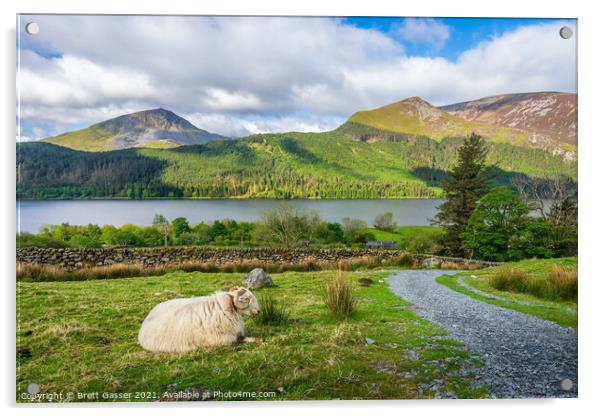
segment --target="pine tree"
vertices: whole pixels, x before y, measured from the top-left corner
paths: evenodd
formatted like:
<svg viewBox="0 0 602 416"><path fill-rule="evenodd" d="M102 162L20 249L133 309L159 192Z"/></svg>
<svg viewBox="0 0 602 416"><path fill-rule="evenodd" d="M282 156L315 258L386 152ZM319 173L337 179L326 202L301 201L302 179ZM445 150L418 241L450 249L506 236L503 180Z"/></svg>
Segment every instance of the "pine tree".
<svg viewBox="0 0 602 416"><path fill-rule="evenodd" d="M489 191L488 170L486 164L487 147L482 137L474 133L465 139L462 145L458 150L458 157L457 164L452 170L448 178L443 181L443 190L446 201L439 206L437 215L432 222L445 230L442 242L446 253L453 256L465 256L460 235L465 231L467 223L477 204L479 199Z"/></svg>

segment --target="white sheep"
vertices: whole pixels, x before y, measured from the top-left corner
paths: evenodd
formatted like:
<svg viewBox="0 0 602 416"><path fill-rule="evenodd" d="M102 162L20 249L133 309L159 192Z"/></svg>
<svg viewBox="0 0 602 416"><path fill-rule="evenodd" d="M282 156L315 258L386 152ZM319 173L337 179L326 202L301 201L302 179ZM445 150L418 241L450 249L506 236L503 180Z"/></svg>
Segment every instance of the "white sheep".
<svg viewBox="0 0 602 416"><path fill-rule="evenodd" d="M259 305L255 296L248 289L235 287L226 292L220 291L208 296L189 298L173 299L156 305L149 313L142 324L138 337L139 344L145 349L154 352L160 352L181 353L191 351L202 346L231 345L239 341L248 342L261 342L261 340L251 337L245 337L245 329L242 315L255 316L259 311Z"/></svg>

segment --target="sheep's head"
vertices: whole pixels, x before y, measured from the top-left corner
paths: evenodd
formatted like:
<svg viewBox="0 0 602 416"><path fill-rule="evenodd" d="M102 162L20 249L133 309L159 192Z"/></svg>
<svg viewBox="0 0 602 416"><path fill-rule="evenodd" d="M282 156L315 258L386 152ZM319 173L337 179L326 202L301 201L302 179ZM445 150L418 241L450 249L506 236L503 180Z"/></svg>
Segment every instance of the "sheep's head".
<svg viewBox="0 0 602 416"><path fill-rule="evenodd" d="M253 317L259 313L259 305L257 300L255 296L252 292L245 288L234 287L228 290L228 294L232 297L234 306L240 313L248 315L251 317Z"/></svg>

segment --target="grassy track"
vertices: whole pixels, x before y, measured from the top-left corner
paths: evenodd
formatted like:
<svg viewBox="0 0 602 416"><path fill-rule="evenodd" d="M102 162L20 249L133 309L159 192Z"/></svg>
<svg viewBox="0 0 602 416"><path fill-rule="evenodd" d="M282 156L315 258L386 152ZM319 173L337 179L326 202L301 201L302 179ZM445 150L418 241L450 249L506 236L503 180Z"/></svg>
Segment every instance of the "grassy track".
<svg viewBox="0 0 602 416"><path fill-rule="evenodd" d="M472 385L470 372L479 364L456 342L443 338L444 330L417 317L404 301L392 294L382 280L389 272L381 271L348 273L351 278L370 277L376 282L370 287L358 287L359 310L345 322L330 319L322 300L321 283L334 272L321 272L288 272L271 276L278 287L266 289L287 311L292 320L280 326L263 326L248 320L247 334L266 338L264 344L202 349L185 355L158 355L142 350L137 344L137 332L144 317L155 304L172 298L205 295L237 284L242 274L177 272L155 277L143 277L105 281L17 283L18 297L17 356L17 401L28 401L20 398L29 383L38 383L41 393L62 392L100 393L100 397L91 400L103 400L102 393L151 392L142 398L128 397L116 400L158 400L167 392L177 392L189 388L214 391L263 391L276 392L274 399L383 399L432 397L436 394L425 385L436 379L440 383L439 392L465 398L483 397L485 388ZM376 341L369 346L366 337Z"/></svg>

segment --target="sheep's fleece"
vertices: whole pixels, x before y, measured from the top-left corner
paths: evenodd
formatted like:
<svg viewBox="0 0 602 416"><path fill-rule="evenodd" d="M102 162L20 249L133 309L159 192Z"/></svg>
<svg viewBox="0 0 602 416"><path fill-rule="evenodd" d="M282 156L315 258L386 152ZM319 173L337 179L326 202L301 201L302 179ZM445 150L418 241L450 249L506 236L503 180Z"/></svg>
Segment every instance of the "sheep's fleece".
<svg viewBox="0 0 602 416"><path fill-rule="evenodd" d="M191 351L202 346L231 345L245 338L245 329L242 314L253 316L259 312L259 305L255 296L248 289L235 287L226 292L217 292L209 296L174 299L159 304L152 309L145 319L140 329L138 339L139 343L144 349L154 352L162 352L181 353Z"/></svg>

